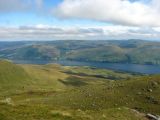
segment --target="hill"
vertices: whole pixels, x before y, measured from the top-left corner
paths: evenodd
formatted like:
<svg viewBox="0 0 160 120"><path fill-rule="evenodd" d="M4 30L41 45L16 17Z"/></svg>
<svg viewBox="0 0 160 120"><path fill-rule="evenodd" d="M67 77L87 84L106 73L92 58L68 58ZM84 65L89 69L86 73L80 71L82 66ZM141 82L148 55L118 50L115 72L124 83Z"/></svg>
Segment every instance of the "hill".
<svg viewBox="0 0 160 120"><path fill-rule="evenodd" d="M118 43L116 44L113 42L110 43L110 45L105 44L102 46L98 46L94 48L88 48L80 50L75 50L67 53L66 58L70 60L87 61L102 62L121 63L127 63L146 64L160 64L160 57L158 53L160 52L160 43L145 42L137 43L136 41L134 42L130 41L127 43L123 42L118 44Z"/></svg>
<svg viewBox="0 0 160 120"><path fill-rule="evenodd" d="M53 46L45 45L39 45L35 44L37 45L25 45L17 47L11 47L1 50L0 53L1 58L4 58L14 60L56 60L59 56L60 52Z"/></svg>
<svg viewBox="0 0 160 120"><path fill-rule="evenodd" d="M101 40L97 41L80 41L82 40L76 41L72 41L67 40L69 41L54 41L38 42L34 41L28 42L1 42L0 45L0 58L3 58L13 60L16 62L20 60L31 61L44 61L65 60L86 61L103 62L122 63L126 63L147 64L160 64L160 54L159 56L160 48L160 43L158 42L147 41L139 40L129 40L105 41Z"/></svg>
<svg viewBox="0 0 160 120"><path fill-rule="evenodd" d="M30 78L28 74L27 74L23 68L18 65L16 65L6 60L7 61L4 61L0 60L0 87L1 93L5 92L3 93L7 94L15 90L19 90L17 89L22 87L22 85L25 85L26 86L28 82L28 81Z"/></svg>
<svg viewBox="0 0 160 120"><path fill-rule="evenodd" d="M127 56L125 54L125 49L123 49L117 46L113 46L113 45L111 46L106 46L94 48L90 48L81 50L77 50L70 52L66 55L66 58L70 60L86 61L90 61L105 62L127 62L128 60Z"/></svg>
<svg viewBox="0 0 160 120"><path fill-rule="evenodd" d="M0 98L0 119L5 120L37 120L41 119L50 120L54 119L55 120L106 120L147 120L144 114L150 113L160 115L160 97L159 93L160 89L160 75L145 76L141 76L122 72L117 72L109 70L92 68L88 67L77 67L63 66L55 64L41 65L17 65L7 61L0 61L1 68L0 71L0 91L1 89Z"/></svg>

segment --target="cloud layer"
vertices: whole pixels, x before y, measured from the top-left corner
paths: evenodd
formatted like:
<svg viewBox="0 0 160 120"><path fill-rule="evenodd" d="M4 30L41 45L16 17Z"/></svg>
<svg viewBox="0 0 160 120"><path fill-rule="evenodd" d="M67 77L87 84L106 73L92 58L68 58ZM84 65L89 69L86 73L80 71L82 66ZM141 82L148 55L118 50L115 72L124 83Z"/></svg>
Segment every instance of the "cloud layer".
<svg viewBox="0 0 160 120"><path fill-rule="evenodd" d="M31 26L11 27L0 27L0 40L99 40L122 39L133 39L131 38L137 39L141 39L158 40L160 37L160 28L144 28L132 27L116 26L98 27L88 27L90 28L82 27L67 27L61 28L63 27L58 27L43 25L39 25L35 26Z"/></svg>
<svg viewBox="0 0 160 120"><path fill-rule="evenodd" d="M86 19L95 20L101 22L112 23L107 26L95 26L91 22L86 25L91 27L73 27L71 22L67 27L58 27L46 25L37 25L33 26L27 25L17 27L13 27L4 25L6 27L0 27L0 40L96 40L119 39L141 39L158 40L160 37L160 0L64 0L55 7L50 11L45 2L45 0L0 0L0 14L5 13L6 14L12 12L14 13L19 12L26 14L26 12L31 12L36 15L42 17L47 17L48 14L54 15L53 18L56 19L55 16L60 18L65 19L77 18L82 25L81 19ZM63 26L63 23L59 25L59 26ZM36 24L41 24L40 22Z"/></svg>
<svg viewBox="0 0 160 120"><path fill-rule="evenodd" d="M153 27L160 26L160 0L131 0L133 1L129 0L64 0L57 8L53 10L53 13L59 17L64 19L67 18L79 18L95 20L100 21L109 22L115 24L131 26L143 26L141 27L151 26Z"/></svg>

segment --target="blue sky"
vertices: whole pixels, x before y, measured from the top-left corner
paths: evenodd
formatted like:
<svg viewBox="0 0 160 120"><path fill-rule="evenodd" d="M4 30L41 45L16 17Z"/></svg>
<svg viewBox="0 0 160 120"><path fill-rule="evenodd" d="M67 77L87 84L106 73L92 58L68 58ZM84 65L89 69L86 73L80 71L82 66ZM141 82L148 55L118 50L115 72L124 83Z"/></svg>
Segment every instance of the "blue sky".
<svg viewBox="0 0 160 120"><path fill-rule="evenodd" d="M14 11L14 10L10 12L9 13L5 12L0 13L0 25L2 26L9 25L7 24L14 26L19 26L28 24L32 25L39 24L59 25L78 25L76 24L83 25L105 25L110 23L108 23L95 21L93 20L87 20L79 19L81 20L75 19L65 19L61 20L54 16L49 14L43 13L37 13L39 12L35 10L31 11L23 12L25 11ZM44 9L51 9L57 6L63 2L63 0L43 0L43 5ZM147 2L151 0L143 0L144 3L149 3ZM132 2L139 1L137 0L129 0ZM34 1L35 0L31 1L34 2ZM36 8L35 6L34 9Z"/></svg>
<svg viewBox="0 0 160 120"><path fill-rule="evenodd" d="M103 22L99 22L94 20L82 19L62 19L55 17L55 16L48 13L45 13L45 10L44 13L39 10L35 11L34 10L25 12L21 11L12 11L8 13L4 12L5 13L0 13L0 26L18 26L33 25L42 24L46 25L59 26L93 26L91 25L98 26L96 25L101 26L111 24L109 23ZM59 5L63 0L44 0L43 3L43 9L51 9Z"/></svg>
<svg viewBox="0 0 160 120"><path fill-rule="evenodd" d="M30 12L31 13L11 13L5 14L7 13L0 14L0 26L16 26L33 25L42 24L46 25L47 23L47 25L58 26L88 26L92 25L97 26L97 25L100 26L107 25L110 23L102 22L98 22L94 20L88 20L84 19L86 20L80 19L82 20L74 19L60 19L50 15L43 16L45 15L41 14L43 15L38 15L34 13Z"/></svg>
<svg viewBox="0 0 160 120"><path fill-rule="evenodd" d="M86 0L25 0L0 0L0 40L42 40L71 39L105 39L146 39L159 40L160 26L160 0ZM57 28L61 30L57 34ZM94 31L98 31L97 33Z"/></svg>

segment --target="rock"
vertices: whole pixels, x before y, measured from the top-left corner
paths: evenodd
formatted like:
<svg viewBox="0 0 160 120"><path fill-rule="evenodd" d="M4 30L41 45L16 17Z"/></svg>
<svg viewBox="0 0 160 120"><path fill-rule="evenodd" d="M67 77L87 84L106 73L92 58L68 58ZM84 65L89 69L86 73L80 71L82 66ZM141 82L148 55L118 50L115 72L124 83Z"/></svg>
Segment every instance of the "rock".
<svg viewBox="0 0 160 120"><path fill-rule="evenodd" d="M106 118L106 115L104 114L101 116L104 118Z"/></svg>
<svg viewBox="0 0 160 120"><path fill-rule="evenodd" d="M114 104L114 106L118 106L118 104Z"/></svg>
<svg viewBox="0 0 160 120"><path fill-rule="evenodd" d="M4 103L10 105L14 105L14 104L11 98L7 98L5 99L0 101L2 103Z"/></svg>
<svg viewBox="0 0 160 120"><path fill-rule="evenodd" d="M89 94L88 93L88 97L91 97L93 95Z"/></svg>
<svg viewBox="0 0 160 120"><path fill-rule="evenodd" d="M158 86L158 83L154 81L150 84L152 84L152 86Z"/></svg>
<svg viewBox="0 0 160 120"><path fill-rule="evenodd" d="M150 114L150 113L146 115L146 117L152 120L160 120L160 117L156 115Z"/></svg>
<svg viewBox="0 0 160 120"><path fill-rule="evenodd" d="M138 91L137 95L141 95L143 93L139 92Z"/></svg>
<svg viewBox="0 0 160 120"><path fill-rule="evenodd" d="M77 109L78 112L82 112L82 110L81 109Z"/></svg>
<svg viewBox="0 0 160 120"><path fill-rule="evenodd" d="M151 89L146 90L149 92L150 92L154 91Z"/></svg>
<svg viewBox="0 0 160 120"><path fill-rule="evenodd" d="M95 107L96 106L93 102L92 105L92 107Z"/></svg>
<svg viewBox="0 0 160 120"><path fill-rule="evenodd" d="M142 88L143 91L145 91L145 88Z"/></svg>
<svg viewBox="0 0 160 120"><path fill-rule="evenodd" d="M128 105L128 103L124 103L127 105Z"/></svg>

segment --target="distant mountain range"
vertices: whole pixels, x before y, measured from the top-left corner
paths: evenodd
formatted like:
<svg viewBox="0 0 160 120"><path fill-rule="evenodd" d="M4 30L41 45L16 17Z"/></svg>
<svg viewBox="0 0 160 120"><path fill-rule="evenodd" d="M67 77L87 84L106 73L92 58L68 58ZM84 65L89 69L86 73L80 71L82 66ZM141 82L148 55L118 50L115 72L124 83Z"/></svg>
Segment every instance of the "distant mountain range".
<svg viewBox="0 0 160 120"><path fill-rule="evenodd" d="M56 60L66 60L85 61L104 62L121 63L125 63L146 64L160 64L160 42L147 41L139 40L114 40L106 41L100 40L94 41L90 40L86 41L79 40L57 41L48 41L42 42L38 41L12 42L0 42L0 58L3 58L13 60L47 60L51 61Z"/></svg>

